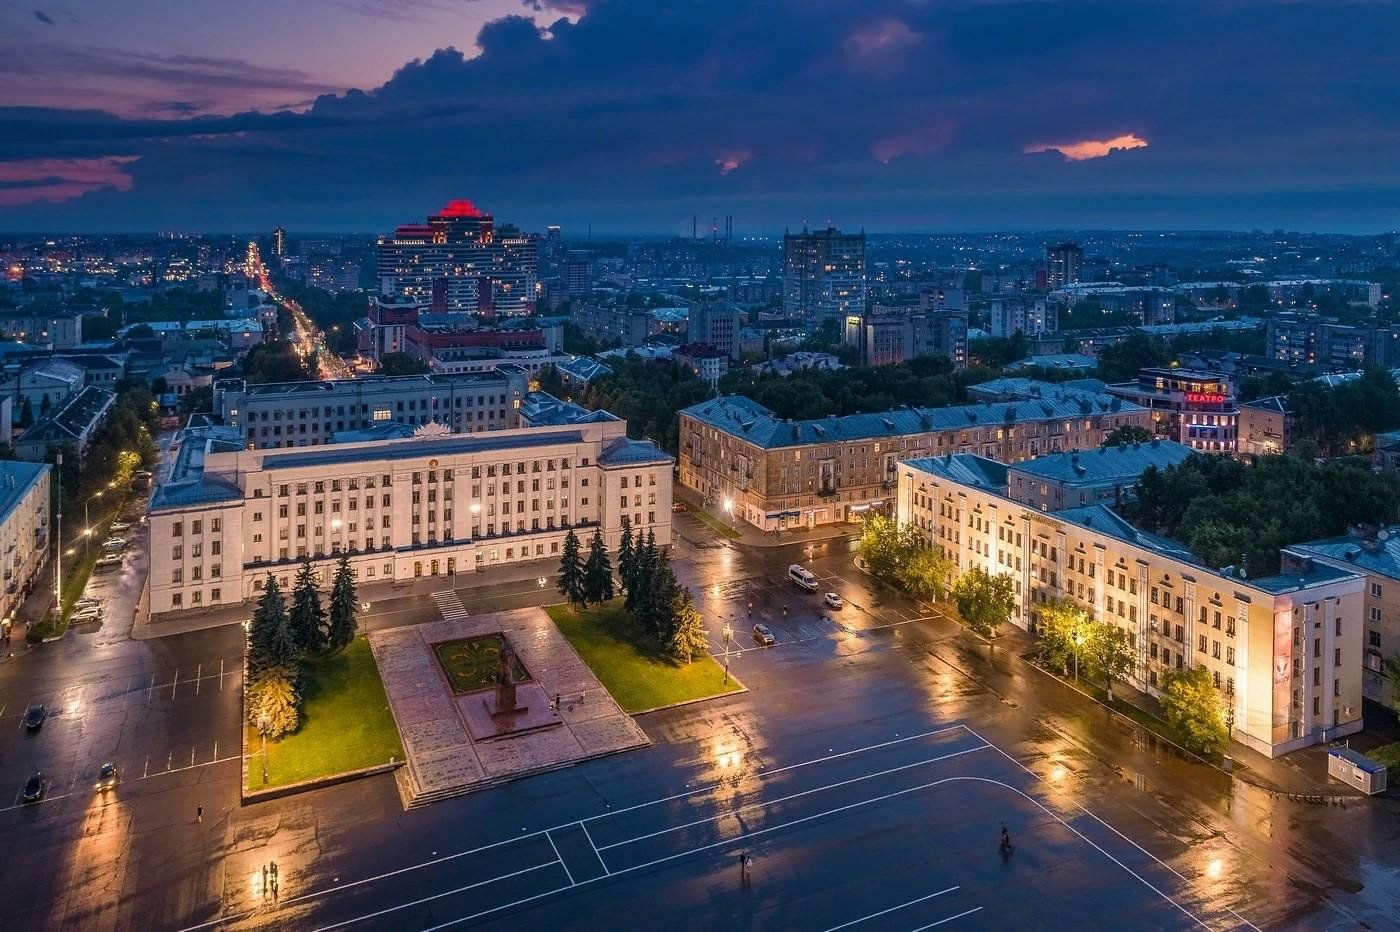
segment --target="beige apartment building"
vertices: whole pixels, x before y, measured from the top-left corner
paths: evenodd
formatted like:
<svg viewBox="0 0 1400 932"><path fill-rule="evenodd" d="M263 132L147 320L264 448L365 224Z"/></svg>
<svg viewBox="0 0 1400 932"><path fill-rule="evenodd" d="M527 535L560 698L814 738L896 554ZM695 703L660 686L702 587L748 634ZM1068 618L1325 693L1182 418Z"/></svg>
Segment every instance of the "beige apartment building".
<svg viewBox="0 0 1400 932"><path fill-rule="evenodd" d="M150 606L155 615L241 602L256 596L269 572L290 585L300 559L309 556L318 571L327 575L344 552L362 584L436 576L445 578L518 562L556 558L570 528L586 540L599 527L609 547L616 548L625 522L641 533L653 532L660 546L670 545L672 458L650 443L627 438L625 422L603 412L582 412L577 422L561 407L557 423L478 434L450 434L440 425L428 425L412 437L296 448L248 450L238 429L206 427L184 431L171 477L157 489L150 508Z"/></svg>
<svg viewBox="0 0 1400 932"><path fill-rule="evenodd" d="M1043 393L1036 398L938 408L902 408L886 412L804 420L785 420L744 396L722 396L679 411L679 477L682 485L702 495L705 501L723 514L767 531L853 520L872 508L890 509L897 476L896 467L902 460L946 453L972 453L1013 463L1047 453L1097 448L1119 426L1151 427L1151 414L1144 408L1098 392L1060 388L1045 382Z"/></svg>
<svg viewBox="0 0 1400 932"><path fill-rule="evenodd" d="M1294 561L1309 558L1336 567L1365 574L1366 580L1364 595L1363 693L1366 698L1391 708L1396 704L1396 685L1384 662L1400 655L1400 525L1386 528L1356 528L1349 534L1289 547L1284 552L1285 566Z"/></svg>
<svg viewBox="0 0 1400 932"><path fill-rule="evenodd" d="M1007 497L1007 465L981 456L957 454L900 463L896 517L954 557L960 571L973 567L1014 576L1019 603L1015 624L1034 633L1042 604L1053 597L1073 598L1097 619L1110 621L1126 631L1136 653L1135 686L1156 693L1167 672L1201 665L1210 671L1226 707L1234 738L1271 757L1358 731L1362 726L1363 576L1357 570L1333 566L1318 558L1289 561L1280 575L1253 579L1202 564L1178 542L1138 530L1102 503L1046 513Z"/></svg>
<svg viewBox="0 0 1400 932"><path fill-rule="evenodd" d="M40 571L47 564L50 548L51 478L52 468L49 464L9 461L0 463L0 555L0 573L3 577L3 587L0 591L0 623L7 627L13 623L15 612L30 591Z"/></svg>

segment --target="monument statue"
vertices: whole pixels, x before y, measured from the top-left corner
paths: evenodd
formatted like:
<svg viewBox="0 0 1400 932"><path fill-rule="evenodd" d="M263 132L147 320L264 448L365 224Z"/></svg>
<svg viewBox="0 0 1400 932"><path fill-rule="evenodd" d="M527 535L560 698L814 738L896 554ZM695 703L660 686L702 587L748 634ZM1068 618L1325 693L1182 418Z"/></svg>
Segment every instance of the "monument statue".
<svg viewBox="0 0 1400 932"><path fill-rule="evenodd" d="M501 646L498 653L496 675L496 715L507 714L516 710L516 693L514 652L509 640L503 637Z"/></svg>

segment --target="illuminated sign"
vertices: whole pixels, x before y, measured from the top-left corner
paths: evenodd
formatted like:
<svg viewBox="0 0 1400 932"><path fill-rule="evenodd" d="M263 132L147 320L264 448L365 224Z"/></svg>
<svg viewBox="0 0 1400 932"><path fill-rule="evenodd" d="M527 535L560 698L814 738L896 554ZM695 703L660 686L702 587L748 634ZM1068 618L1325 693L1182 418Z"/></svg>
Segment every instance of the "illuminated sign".
<svg viewBox="0 0 1400 932"><path fill-rule="evenodd" d="M1187 402L1193 404L1219 404L1223 403L1227 400L1227 396L1223 394L1213 393L1189 392L1185 394Z"/></svg>

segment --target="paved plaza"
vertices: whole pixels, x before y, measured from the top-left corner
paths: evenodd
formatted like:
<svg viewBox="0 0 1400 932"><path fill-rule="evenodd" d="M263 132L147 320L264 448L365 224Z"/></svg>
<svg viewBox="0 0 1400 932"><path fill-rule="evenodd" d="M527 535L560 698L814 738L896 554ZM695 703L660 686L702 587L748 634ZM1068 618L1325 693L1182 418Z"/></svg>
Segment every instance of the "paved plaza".
<svg viewBox="0 0 1400 932"><path fill-rule="evenodd" d="M649 744L643 730L615 703L542 609L525 609L472 616L455 612L441 622L369 633L369 639L405 749L408 765L397 772L400 792L406 807L456 795L510 779ZM474 740L469 724L472 711L464 706L479 699L481 693L455 696L432 650L434 643L497 633L505 634L533 678L532 701L559 696L558 725L486 740Z"/></svg>

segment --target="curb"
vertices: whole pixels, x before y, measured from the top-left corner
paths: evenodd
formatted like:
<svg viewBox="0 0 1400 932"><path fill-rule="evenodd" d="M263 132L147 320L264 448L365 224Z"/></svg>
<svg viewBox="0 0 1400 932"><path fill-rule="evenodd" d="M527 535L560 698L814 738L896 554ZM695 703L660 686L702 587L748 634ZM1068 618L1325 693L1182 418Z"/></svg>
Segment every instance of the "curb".
<svg viewBox="0 0 1400 932"><path fill-rule="evenodd" d="M750 692L749 688L745 686L735 677L731 675L729 679L739 687L734 690L709 696L701 697L627 713L631 717L635 717L665 710L679 708L704 702L741 695Z"/></svg>
<svg viewBox="0 0 1400 932"><path fill-rule="evenodd" d="M392 772L403 765L404 761L397 761L324 777L314 778L263 790L241 791L241 803L245 805L281 798L314 789L334 786L371 776ZM243 786L246 787L248 762L258 755L246 753L246 730L245 732L245 753L243 759L244 781Z"/></svg>

